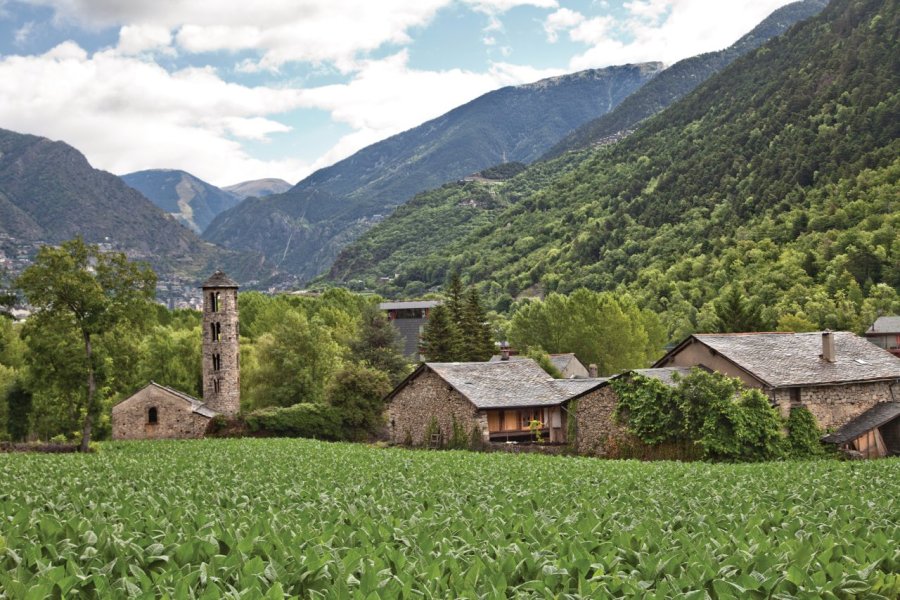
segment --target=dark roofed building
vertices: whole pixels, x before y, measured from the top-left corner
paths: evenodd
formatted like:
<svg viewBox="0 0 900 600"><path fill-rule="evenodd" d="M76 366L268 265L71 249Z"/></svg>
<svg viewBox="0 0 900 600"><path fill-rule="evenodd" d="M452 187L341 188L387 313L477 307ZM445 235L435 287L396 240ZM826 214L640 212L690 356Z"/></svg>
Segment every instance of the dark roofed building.
<svg viewBox="0 0 900 600"><path fill-rule="evenodd" d="M591 377L589 370L580 361L574 353L560 353L549 355L551 363L565 378L587 378ZM526 357L513 355L506 357L501 354L491 356L490 362L496 362L506 360L531 360Z"/></svg>
<svg viewBox="0 0 900 600"><path fill-rule="evenodd" d="M387 397L391 437L394 443L430 444L431 440L425 438L433 419L445 441L453 435L454 427L464 429L469 437L479 437L483 441L509 441L533 439L531 421L541 422L540 432L552 443L566 442L566 415L562 405L570 398L602 383L605 379L555 380L530 358L513 361L454 363L424 363Z"/></svg>
<svg viewBox="0 0 900 600"><path fill-rule="evenodd" d="M865 333L865 337L871 342L879 347L888 351L894 355L900 357L900 316L881 316L873 324Z"/></svg>
<svg viewBox="0 0 900 600"><path fill-rule="evenodd" d="M695 334L686 339L656 363L654 367L686 367L699 366L741 379L748 386L762 389L786 417L792 406L805 406L814 414L821 428L840 427L878 403L893 400L895 394L900 394L900 359L851 332L826 332L804 333Z"/></svg>
<svg viewBox="0 0 900 600"><path fill-rule="evenodd" d="M422 331L427 320L431 309L441 304L440 301L429 300L431 301L417 301L385 302L380 304L379 308L387 313L388 318L399 332L403 341L403 355L419 360L419 347Z"/></svg>
<svg viewBox="0 0 900 600"><path fill-rule="evenodd" d="M867 458L880 457L892 455L900 455L900 401L879 403L850 421L836 431L823 437L822 441L837 445L843 449L857 451Z"/></svg>

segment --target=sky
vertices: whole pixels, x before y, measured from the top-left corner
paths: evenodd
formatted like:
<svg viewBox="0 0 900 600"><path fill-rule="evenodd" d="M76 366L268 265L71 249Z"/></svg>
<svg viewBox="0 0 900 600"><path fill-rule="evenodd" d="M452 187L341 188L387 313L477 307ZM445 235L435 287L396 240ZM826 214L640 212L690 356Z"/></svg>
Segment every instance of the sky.
<svg viewBox="0 0 900 600"><path fill-rule="evenodd" d="M491 90L585 69L651 61L672 64L683 58L729 46L787 0L262 0L0 0L0 127L65 141L84 153L93 166L118 174L153 168L182 169L218 186L270 176L294 183L368 145L432 119Z"/></svg>

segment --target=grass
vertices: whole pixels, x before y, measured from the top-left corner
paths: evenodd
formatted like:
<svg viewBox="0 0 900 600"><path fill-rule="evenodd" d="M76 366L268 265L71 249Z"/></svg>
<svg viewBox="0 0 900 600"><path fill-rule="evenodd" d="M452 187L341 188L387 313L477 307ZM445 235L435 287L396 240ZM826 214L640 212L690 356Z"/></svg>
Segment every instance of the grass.
<svg viewBox="0 0 900 600"><path fill-rule="evenodd" d="M418 598L739 597L896 598L900 593L900 459L856 462L819 461L737 465L620 461L548 456L415 451L282 439L108 443L95 455L0 454L0 597L271 598Z"/></svg>

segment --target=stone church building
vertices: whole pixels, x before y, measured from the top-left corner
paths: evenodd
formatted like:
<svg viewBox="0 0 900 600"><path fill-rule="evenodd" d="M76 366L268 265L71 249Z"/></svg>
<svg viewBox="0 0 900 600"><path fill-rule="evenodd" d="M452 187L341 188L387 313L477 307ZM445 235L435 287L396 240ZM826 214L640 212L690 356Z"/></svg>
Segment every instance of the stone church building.
<svg viewBox="0 0 900 600"><path fill-rule="evenodd" d="M202 363L203 401L152 381L134 394L115 405L112 410L112 435L114 440L196 438L203 437L212 418L218 415L232 416L239 412L240 402L238 284L218 270L203 283L202 340Z"/></svg>

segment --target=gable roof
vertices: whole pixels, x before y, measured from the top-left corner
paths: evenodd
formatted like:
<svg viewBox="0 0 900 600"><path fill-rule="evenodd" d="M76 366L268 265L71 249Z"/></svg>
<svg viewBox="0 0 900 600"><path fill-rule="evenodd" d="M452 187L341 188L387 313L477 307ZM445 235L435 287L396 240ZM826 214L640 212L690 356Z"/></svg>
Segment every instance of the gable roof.
<svg viewBox="0 0 900 600"><path fill-rule="evenodd" d="M821 358L822 348L822 332L792 333L694 334L673 349L653 366L662 365L688 345L695 342L701 343L755 377L770 387L786 387L822 385L900 379L900 359L851 332L833 332L835 347L835 362L829 362Z"/></svg>
<svg viewBox="0 0 900 600"><path fill-rule="evenodd" d="M576 357L574 353L562 353L558 354L550 354L550 361L560 372L564 372L569 365L573 360L576 361L581 368L585 368Z"/></svg>
<svg viewBox="0 0 900 600"><path fill-rule="evenodd" d="M431 370L479 409L516 408L559 405L576 395L596 387L605 382L606 378L594 379L553 379L534 361L528 357L509 361L445 363L424 363L386 397L388 401L423 372Z"/></svg>
<svg viewBox="0 0 900 600"><path fill-rule="evenodd" d="M834 432L823 437L822 441L835 444L847 443L858 438L867 432L900 417L900 402L880 402L865 412L861 414Z"/></svg>
<svg viewBox="0 0 900 600"><path fill-rule="evenodd" d="M157 383L151 380L147 385L116 404L117 406L126 402L141 392L151 387L155 387L189 403L193 412L205 417L211 418L217 416L219 413L209 408L200 400L189 395L166 386Z"/></svg>
<svg viewBox="0 0 900 600"><path fill-rule="evenodd" d="M218 270L212 275L202 284L201 288L239 288L239 285L222 271Z"/></svg>
<svg viewBox="0 0 900 600"><path fill-rule="evenodd" d="M896 333L900 335L900 316L883 316L876 319L872 326L866 331L866 335L875 335Z"/></svg>

